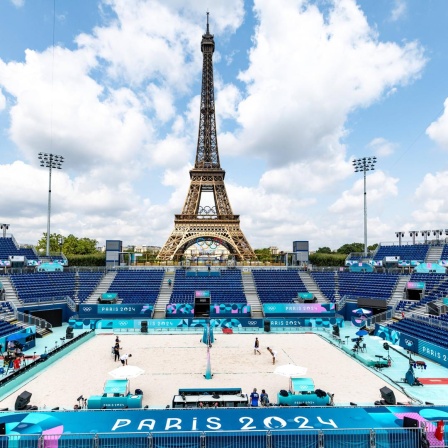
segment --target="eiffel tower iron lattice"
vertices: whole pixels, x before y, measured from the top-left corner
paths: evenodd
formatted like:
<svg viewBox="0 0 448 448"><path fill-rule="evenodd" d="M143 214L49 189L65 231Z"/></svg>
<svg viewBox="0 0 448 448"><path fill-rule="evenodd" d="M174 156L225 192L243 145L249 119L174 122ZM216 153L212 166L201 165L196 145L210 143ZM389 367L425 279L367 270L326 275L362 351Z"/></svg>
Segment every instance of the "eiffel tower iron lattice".
<svg viewBox="0 0 448 448"><path fill-rule="evenodd" d="M237 260L255 260L256 256L240 228L239 215L234 215L227 194L224 181L225 172L220 166L216 128L213 73L213 54L215 46L214 37L209 31L208 12L206 32L202 37L201 48L203 55L202 83L199 128L196 158L194 167L190 172L190 186L181 215L175 215L175 228L159 253L158 259L162 261L172 260L181 256L187 248L200 241L208 241L225 246ZM214 204L210 205L202 202L204 192L211 199Z"/></svg>

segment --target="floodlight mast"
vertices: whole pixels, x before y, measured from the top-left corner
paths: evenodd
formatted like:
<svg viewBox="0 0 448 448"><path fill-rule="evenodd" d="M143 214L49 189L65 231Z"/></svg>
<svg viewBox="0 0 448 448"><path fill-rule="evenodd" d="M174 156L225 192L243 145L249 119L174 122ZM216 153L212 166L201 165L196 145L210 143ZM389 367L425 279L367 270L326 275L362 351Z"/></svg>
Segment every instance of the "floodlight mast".
<svg viewBox="0 0 448 448"><path fill-rule="evenodd" d="M367 203L366 180L366 171L373 171L377 161L376 157L364 157L362 158L356 159L352 162L355 172L363 172L364 184L364 258L367 258Z"/></svg>
<svg viewBox="0 0 448 448"><path fill-rule="evenodd" d="M395 233L396 237L398 237L399 241L399 246L401 246L402 241L402 237L406 236L405 235L405 233L401 231L399 231Z"/></svg>
<svg viewBox="0 0 448 448"><path fill-rule="evenodd" d="M50 257L50 227L51 205L51 183L52 169L62 169L62 165L65 159L61 156L48 153L39 153L38 158L40 161L40 166L49 169L49 181L48 200L47 223L46 253L46 257Z"/></svg>

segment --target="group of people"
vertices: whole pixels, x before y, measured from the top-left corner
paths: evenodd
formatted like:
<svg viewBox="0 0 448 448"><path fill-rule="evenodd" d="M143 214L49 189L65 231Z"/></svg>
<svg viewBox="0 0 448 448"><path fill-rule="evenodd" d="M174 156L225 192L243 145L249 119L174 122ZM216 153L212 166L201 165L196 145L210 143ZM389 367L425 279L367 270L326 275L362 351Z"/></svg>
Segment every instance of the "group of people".
<svg viewBox="0 0 448 448"><path fill-rule="evenodd" d="M7 371L11 369L16 370L20 369L22 365L22 361L24 360L24 355L22 351L23 345L16 341L12 341L7 342L6 351L3 355L3 368L7 370ZM0 355L3 347L0 343Z"/></svg>
<svg viewBox="0 0 448 448"><path fill-rule="evenodd" d="M260 349L260 345L258 337L255 338L254 347L254 355L259 354L261 355ZM273 348L267 347L267 349L270 353L272 357L272 363L275 364L277 355L277 353Z"/></svg>
<svg viewBox="0 0 448 448"><path fill-rule="evenodd" d="M262 389L261 395L257 392L257 388L254 388L252 393L250 395L250 406L253 407L258 407L259 405L264 406L269 406L269 398L267 393L266 393L265 389Z"/></svg>
<svg viewBox="0 0 448 448"><path fill-rule="evenodd" d="M128 363L128 359L133 356L131 355L133 354L121 354L120 356L120 349L121 351L120 342L121 342L118 336L117 336L115 340L115 344L112 349L112 352L114 356L114 360L115 362L120 361L123 366L127 365Z"/></svg>

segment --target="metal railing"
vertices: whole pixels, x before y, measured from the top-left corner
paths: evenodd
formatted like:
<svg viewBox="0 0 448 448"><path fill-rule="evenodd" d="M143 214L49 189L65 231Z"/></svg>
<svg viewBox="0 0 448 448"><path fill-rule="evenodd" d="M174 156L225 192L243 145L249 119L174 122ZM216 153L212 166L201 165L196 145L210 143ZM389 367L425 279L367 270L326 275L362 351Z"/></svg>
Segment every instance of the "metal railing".
<svg viewBox="0 0 448 448"><path fill-rule="evenodd" d="M448 331L448 322L441 320L432 318L424 315L412 313L410 316L405 316L413 320L427 324L428 324L436 328L438 328L443 329Z"/></svg>
<svg viewBox="0 0 448 448"><path fill-rule="evenodd" d="M81 448L95 448L99 447L118 448L128 447L139 448L154 448L177 447L200 448L210 447L245 448L300 447L333 448L347 446L362 448L376 448L389 446L396 447L408 447L431 446L423 441L434 439L434 433L420 428L354 429L313 429L286 430L208 431L181 432L183 431L169 432L110 433L80 434L72 433L60 435L56 434L40 435L26 434L3 436L8 438L9 446L20 446L24 448L41 448L55 446L62 448L74 447ZM306 422L302 418L297 421L297 426L306 426ZM437 447L448 446L439 440ZM277 417L276 423L281 424L282 419ZM332 425L331 421L323 423Z"/></svg>
<svg viewBox="0 0 448 448"><path fill-rule="evenodd" d="M366 322L368 326L370 326L376 323L385 322L383 321L389 320L393 318L395 314L396 307L394 307L390 309L383 312L367 318Z"/></svg>
<svg viewBox="0 0 448 448"><path fill-rule="evenodd" d="M75 302L70 296L67 296L65 297L67 305L71 311L76 312L76 308L77 306Z"/></svg>

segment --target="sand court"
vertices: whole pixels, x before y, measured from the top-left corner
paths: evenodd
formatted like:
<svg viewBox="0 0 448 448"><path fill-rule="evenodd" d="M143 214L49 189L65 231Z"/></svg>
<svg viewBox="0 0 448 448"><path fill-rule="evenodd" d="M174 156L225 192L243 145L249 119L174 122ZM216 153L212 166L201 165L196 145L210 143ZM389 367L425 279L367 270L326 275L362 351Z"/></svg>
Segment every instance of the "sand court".
<svg viewBox="0 0 448 448"><path fill-rule="evenodd" d="M272 403L277 403L277 393L282 389L288 389L288 378L273 373L277 365L292 364L308 368L305 377L313 378L315 387L334 394L335 404L371 404L380 399L379 389L386 385L394 391L397 401L408 402L409 398L364 366L351 358L317 334L227 334L215 333L216 340L210 350L213 379L208 380L203 377L206 371L206 345L201 342L202 334L144 335L123 333L119 335L121 342L121 353L133 354L127 364L137 366L145 371L142 375L131 380L131 390L140 389L144 392L143 405L156 408L164 408L171 403L179 388L203 388L240 387L248 395L255 387L259 390L266 389ZM112 378L108 373L122 364L115 362L111 350L116 336L112 334L98 334L51 365L37 376L0 402L1 407L13 408L17 395L25 390L32 393L31 404L39 407L72 409L79 396L101 395L105 381ZM254 355L253 349L255 337L259 338L261 355ZM272 357L267 349L268 345L277 352L276 365L272 365Z"/></svg>

